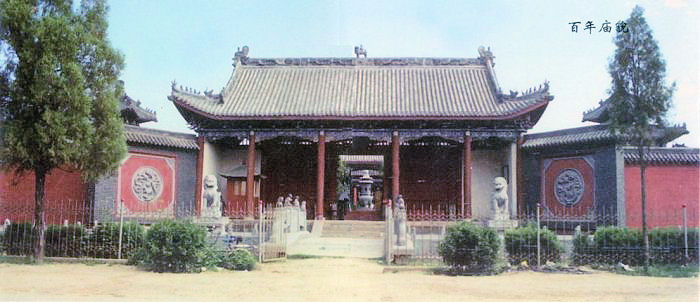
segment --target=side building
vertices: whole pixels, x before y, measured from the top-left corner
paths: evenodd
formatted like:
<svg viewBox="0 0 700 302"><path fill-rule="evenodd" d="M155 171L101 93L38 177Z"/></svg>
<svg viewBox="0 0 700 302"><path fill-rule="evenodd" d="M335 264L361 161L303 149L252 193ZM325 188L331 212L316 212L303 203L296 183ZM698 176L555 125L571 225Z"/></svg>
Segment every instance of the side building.
<svg viewBox="0 0 700 302"><path fill-rule="evenodd" d="M194 135L139 127L143 123L157 121L155 112L140 106L140 102L125 95L120 100L120 114L125 123L124 130L128 147L128 154L117 170L94 183L84 183L80 172L66 168L53 169L46 177L46 222L50 224L101 221L113 220L118 218L120 208L124 217L173 217L177 215L190 215L194 198L194 173L197 160L198 148ZM32 221L34 208L34 177L32 172L17 175L11 171L0 171L0 220L23 221ZM119 208L122 200L124 206Z"/></svg>
<svg viewBox="0 0 700 302"><path fill-rule="evenodd" d="M522 211L533 212L538 202L545 218L552 225L571 229L578 225L593 222L615 224L636 227L641 226L641 197L639 160L636 148L624 146L609 131L608 101L604 101L596 108L583 114L583 121L599 123L594 125L526 135L521 149L523 176L521 186ZM649 148L647 156L647 202L648 224L652 226L679 226L682 222L683 204L689 214L689 226L699 226L700 196L699 192L700 150L696 148L674 147L662 147L677 138L688 133L684 125L656 129L654 136L657 146Z"/></svg>

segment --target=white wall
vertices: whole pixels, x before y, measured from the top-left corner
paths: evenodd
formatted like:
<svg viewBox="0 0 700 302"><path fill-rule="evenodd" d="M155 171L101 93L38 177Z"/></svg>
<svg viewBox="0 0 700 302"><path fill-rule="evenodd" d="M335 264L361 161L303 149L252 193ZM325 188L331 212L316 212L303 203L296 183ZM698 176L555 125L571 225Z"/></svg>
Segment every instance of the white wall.
<svg viewBox="0 0 700 302"><path fill-rule="evenodd" d="M491 208L490 197L493 187L492 183L495 177L502 176L502 167L509 163L509 153L510 145L500 150L472 150L472 176L471 183L472 213L472 218L482 220L488 218L491 214Z"/></svg>

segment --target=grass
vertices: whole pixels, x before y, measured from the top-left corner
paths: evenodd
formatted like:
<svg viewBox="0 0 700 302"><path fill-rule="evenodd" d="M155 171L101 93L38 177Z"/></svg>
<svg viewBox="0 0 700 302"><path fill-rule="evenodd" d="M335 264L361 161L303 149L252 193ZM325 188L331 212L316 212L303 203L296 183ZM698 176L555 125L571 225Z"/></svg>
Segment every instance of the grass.
<svg viewBox="0 0 700 302"><path fill-rule="evenodd" d="M645 272L643 266L638 266L632 267L633 271L627 271L621 268L611 265L604 265L592 266L595 269L605 270L620 274L634 276L664 277L677 278L689 278L698 277L700 270L700 264L677 265L667 264L665 265L655 265L649 266L649 270Z"/></svg>

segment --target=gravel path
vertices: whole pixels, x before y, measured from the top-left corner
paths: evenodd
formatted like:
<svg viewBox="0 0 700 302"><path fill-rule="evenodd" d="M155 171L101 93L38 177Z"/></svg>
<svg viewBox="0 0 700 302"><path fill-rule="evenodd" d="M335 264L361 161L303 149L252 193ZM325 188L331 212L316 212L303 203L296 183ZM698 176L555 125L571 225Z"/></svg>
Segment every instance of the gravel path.
<svg viewBox="0 0 700 302"><path fill-rule="evenodd" d="M661 278L626 276L602 272L582 275L526 272L516 272L484 277L455 277L431 275L419 271L392 273L383 273L384 266L366 259L334 258L291 260L263 265L251 272L207 272L199 274L162 274L139 271L133 267L120 265L51 264L38 266L0 263L0 300L7 301L200 301L454 301L698 301L699 287L698 278Z"/></svg>

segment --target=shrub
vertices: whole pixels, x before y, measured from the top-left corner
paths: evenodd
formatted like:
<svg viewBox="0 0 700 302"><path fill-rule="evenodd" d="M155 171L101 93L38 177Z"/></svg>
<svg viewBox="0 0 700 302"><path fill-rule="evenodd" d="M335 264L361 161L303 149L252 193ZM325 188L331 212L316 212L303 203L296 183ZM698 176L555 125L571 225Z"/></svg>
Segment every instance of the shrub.
<svg viewBox="0 0 700 302"><path fill-rule="evenodd" d="M641 230L622 227L604 227L597 229L591 242L585 235L577 236L574 240L573 262L579 264L589 263L604 264L616 264L620 262L635 266L644 264L644 244ZM698 262L698 237L700 233L697 228L688 230L689 260L684 257L684 239L683 230L676 228L660 228L649 231L649 236L652 264Z"/></svg>
<svg viewBox="0 0 700 302"><path fill-rule="evenodd" d="M595 249L592 241L588 233L579 233L574 237L573 242L572 262L577 265L581 265L586 264L593 262L593 257Z"/></svg>
<svg viewBox="0 0 700 302"><path fill-rule="evenodd" d="M511 264L516 264L526 260L532 265L537 263L537 225L534 223L530 223L526 226L511 230L505 231L505 245L508 255L508 259ZM540 259L542 265L547 261L559 262L563 247L557 238L556 234L543 226L540 230Z"/></svg>
<svg viewBox="0 0 700 302"><path fill-rule="evenodd" d="M597 263L614 264L621 262L630 265L638 265L642 264L644 260L643 243L642 234L640 230L621 227L601 227L595 231L593 242L594 251L596 254L592 260Z"/></svg>
<svg viewBox="0 0 700 302"><path fill-rule="evenodd" d="M479 226L466 222L461 222L457 224L449 226L445 237L438 247L438 251L444 262L456 270L466 272L489 272L493 270L498 257L498 251L501 243L495 231L489 228Z"/></svg>
<svg viewBox="0 0 700 302"><path fill-rule="evenodd" d="M256 263L256 259L254 255L250 251L243 249L238 248L231 252L226 254L221 260L220 265L226 269L239 270L246 270L250 271L254 268Z"/></svg>
<svg viewBox="0 0 700 302"><path fill-rule="evenodd" d="M75 224L66 226L60 225L50 225L45 232L45 255L49 257L80 257L84 255L83 244L82 245L83 237L86 232L84 226Z"/></svg>
<svg viewBox="0 0 700 302"><path fill-rule="evenodd" d="M4 252L8 255L32 255L33 231L33 226L29 223L12 223L5 230L3 238L3 246Z"/></svg>
<svg viewBox="0 0 700 302"><path fill-rule="evenodd" d="M142 266L149 270L160 272L200 272L203 267L210 265L213 256L209 245L206 241L207 232L204 227L188 222L184 222L169 220L164 220L155 224L148 230L144 246L130 256L130 263Z"/></svg>
<svg viewBox="0 0 700 302"><path fill-rule="evenodd" d="M108 222L98 225L93 229L91 234L86 238L84 255L99 258L109 258L114 259L119 257L119 223ZM123 224L122 231L122 258L127 258L129 254L133 252L142 245L145 235L145 230L140 224L133 222L128 222Z"/></svg>

